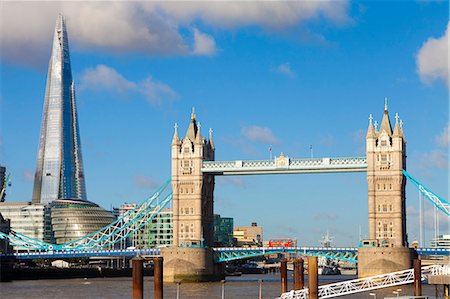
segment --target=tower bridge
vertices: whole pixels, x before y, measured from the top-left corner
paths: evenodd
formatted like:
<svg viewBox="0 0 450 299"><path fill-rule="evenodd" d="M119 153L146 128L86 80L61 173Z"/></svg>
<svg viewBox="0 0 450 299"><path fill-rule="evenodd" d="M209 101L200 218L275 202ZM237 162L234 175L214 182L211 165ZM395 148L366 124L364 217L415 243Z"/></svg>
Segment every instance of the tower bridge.
<svg viewBox="0 0 450 299"><path fill-rule="evenodd" d="M15 256L20 259L32 258L36 256L127 256L139 254L160 255L164 257L165 277L166 281L183 280L212 280L221 279L223 274L221 262L237 259L254 257L277 252L295 252L306 255L318 255L358 262L359 276L366 276L403 270L411 267L411 260L414 255L449 255L449 250L441 250L422 248L415 250L408 248L406 229L405 191L406 179L410 180L432 203L448 216L450 211L448 203L423 185L406 172L406 152L402 124L397 114L394 129L392 130L386 103L380 129L370 116L366 139L366 157L358 157L292 158L282 155L270 160L249 160L215 161L215 147L210 129L208 140L202 136L194 112L184 138L179 138L177 125L172 140L172 178L168 180L151 196L134 210L105 227L87 236L62 244L50 244L12 231L8 234L0 233L0 239L7 239L12 245L41 252L20 253ZM370 247L360 248L313 248L309 247L281 248L213 248L213 212L215 176L226 175L297 174L324 173L345 173L348 172L363 172L367 173L368 189L368 211L370 239L365 241ZM173 202L173 247L147 251L121 250L109 250L116 244L141 228L158 214L169 202Z"/></svg>

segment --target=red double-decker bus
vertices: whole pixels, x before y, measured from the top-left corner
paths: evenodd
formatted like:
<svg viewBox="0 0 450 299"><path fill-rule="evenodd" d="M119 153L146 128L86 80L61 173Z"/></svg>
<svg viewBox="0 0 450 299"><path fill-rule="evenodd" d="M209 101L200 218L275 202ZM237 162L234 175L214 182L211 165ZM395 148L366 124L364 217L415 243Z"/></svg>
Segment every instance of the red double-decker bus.
<svg viewBox="0 0 450 299"><path fill-rule="evenodd" d="M277 239L270 239L268 243L268 246L271 247L291 247L295 246L295 244L293 239L284 238L281 238Z"/></svg>

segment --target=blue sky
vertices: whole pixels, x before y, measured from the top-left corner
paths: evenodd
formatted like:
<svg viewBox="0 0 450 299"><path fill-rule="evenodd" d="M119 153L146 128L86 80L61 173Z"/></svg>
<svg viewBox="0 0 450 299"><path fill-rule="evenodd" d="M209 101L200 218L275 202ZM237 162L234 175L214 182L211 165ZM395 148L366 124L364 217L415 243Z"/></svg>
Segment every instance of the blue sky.
<svg viewBox="0 0 450 299"><path fill-rule="evenodd" d="M274 155L284 154L290 157L309 157L311 144L316 157L365 155L365 136L370 112L380 122L383 110L384 98L388 96L391 121L397 111L403 121L407 141L408 171L442 197L448 199L448 130L449 126L448 27L449 6L447 1L383 1L379 2L312 1L308 2L171 2L167 3L149 2L86 2L66 3L2 2L1 35L1 126L0 163L6 165L12 177L12 185L8 192L7 201L30 201L45 88L47 63L50 54L54 23L59 11L66 16L77 99L88 199L108 208L127 202L140 202L170 175L170 147L174 122L178 123L183 134L187 128L193 105L204 136L213 127L217 160L268 158L270 144ZM215 196L215 213L235 218L235 225L248 225L255 220L264 227L264 238L281 237L296 237L301 245L316 245L327 229L335 238L335 245L357 245L360 225L363 235L367 235L367 182L364 174L323 174L311 175L217 177ZM415 188L407 184L408 233L410 241L418 237L418 196ZM427 239L433 231L432 208L427 208ZM448 231L448 223L441 217L441 232Z"/></svg>

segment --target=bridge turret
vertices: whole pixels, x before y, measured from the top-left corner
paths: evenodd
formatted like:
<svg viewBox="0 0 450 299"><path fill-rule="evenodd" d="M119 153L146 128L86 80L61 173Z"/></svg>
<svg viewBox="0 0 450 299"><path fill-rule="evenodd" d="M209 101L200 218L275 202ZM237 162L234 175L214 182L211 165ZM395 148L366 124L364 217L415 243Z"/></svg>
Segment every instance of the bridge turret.
<svg viewBox="0 0 450 299"><path fill-rule="evenodd" d="M372 128L371 116L366 141L368 196L369 240L363 240L363 247L358 249L358 274L360 278L370 276L407 269L412 266L412 260L415 254L413 250L408 248L406 229L405 189L406 181L401 170L406 169L406 150L401 121L397 114L394 131L392 131L386 98L383 116L379 131L375 120Z"/></svg>
<svg viewBox="0 0 450 299"><path fill-rule="evenodd" d="M172 175L173 197L173 247L206 246L212 246L213 242L213 199L214 179L213 175L202 173L203 160L214 160L214 151L206 140L201 134L201 127L193 110L185 138L177 143L177 135L172 142Z"/></svg>
<svg viewBox="0 0 450 299"><path fill-rule="evenodd" d="M405 143L398 119L398 115L396 115L396 124L393 133L390 121L386 98L383 116L381 123L379 133L371 127L372 119L370 119L369 127L366 139L366 151L368 166L367 172L368 188L369 228L370 239L375 240L378 247L407 247L406 228L405 193L405 182L403 176L402 171L406 166Z"/></svg>

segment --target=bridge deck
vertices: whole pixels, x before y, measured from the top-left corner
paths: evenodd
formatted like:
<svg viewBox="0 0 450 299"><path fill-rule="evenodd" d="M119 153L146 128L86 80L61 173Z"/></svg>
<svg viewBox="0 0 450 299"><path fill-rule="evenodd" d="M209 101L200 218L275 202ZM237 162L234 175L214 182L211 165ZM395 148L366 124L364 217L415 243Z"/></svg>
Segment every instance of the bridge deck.
<svg viewBox="0 0 450 299"><path fill-rule="evenodd" d="M365 157L346 157L324 158L318 158L302 159L280 156L270 160L247 160L225 161L203 161L202 173L211 173L217 175L242 175L265 174L277 174L300 173L324 173L347 172L367 172L367 161Z"/></svg>

